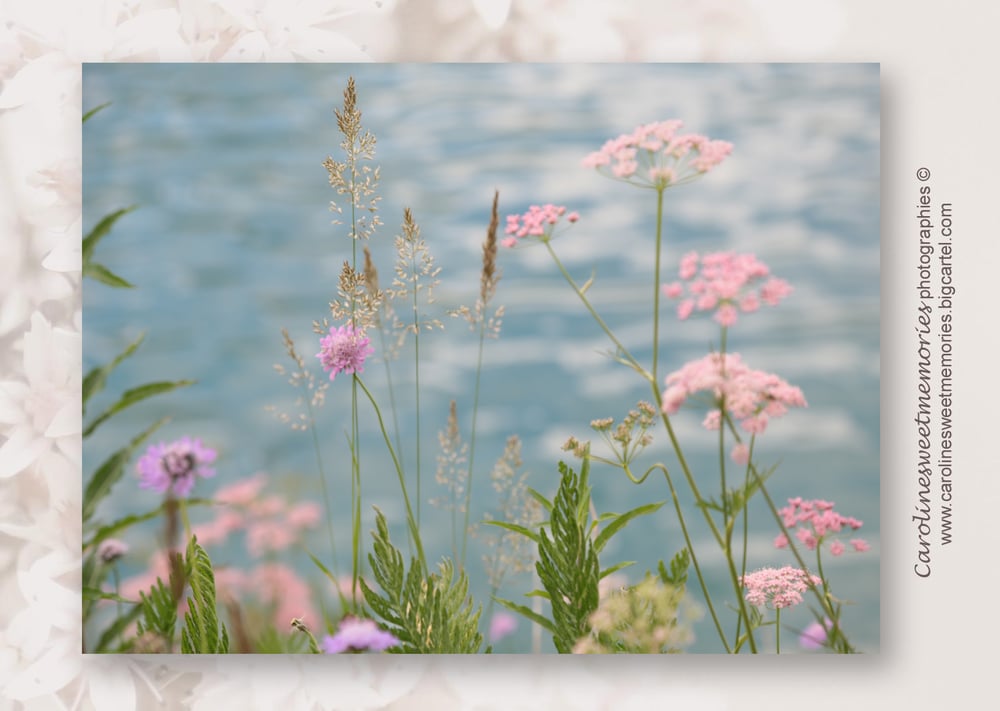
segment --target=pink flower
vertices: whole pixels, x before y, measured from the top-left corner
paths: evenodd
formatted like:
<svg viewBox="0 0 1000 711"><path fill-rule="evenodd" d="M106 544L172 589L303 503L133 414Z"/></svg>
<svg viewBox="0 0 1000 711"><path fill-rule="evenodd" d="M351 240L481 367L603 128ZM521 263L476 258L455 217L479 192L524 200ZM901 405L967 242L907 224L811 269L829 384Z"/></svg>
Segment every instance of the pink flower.
<svg viewBox="0 0 1000 711"><path fill-rule="evenodd" d="M497 642L508 636L516 630L518 625L517 619L514 615L504 612L497 612L491 619L489 629L489 638L491 642Z"/></svg>
<svg viewBox="0 0 1000 711"><path fill-rule="evenodd" d="M248 589L253 591L259 600L273 609L273 622L278 631L287 631L292 618L300 618L309 627L315 627L321 620L313 608L310 588L302 578L291 568L281 563L262 564L253 570L247 582Z"/></svg>
<svg viewBox="0 0 1000 711"><path fill-rule="evenodd" d="M795 531L796 537L812 551L830 540L830 553L835 556L841 556L845 551L847 546L833 535L846 529L857 530L864 524L858 519L841 515L834 510L834 503L823 499L805 500L800 497L788 498L788 505L779 510L784 525L787 529ZM856 552L864 552L870 548L863 539L851 539L850 543ZM781 548L788 544L782 535L778 537L784 541L781 546L776 538L775 546Z"/></svg>
<svg viewBox="0 0 1000 711"><path fill-rule="evenodd" d="M742 583L746 590L745 599L752 605L759 607L768 605L776 609L794 606L802 601L802 593L810 588L810 584L818 585L822 582L819 577L797 568L786 566L781 568L765 568L743 576Z"/></svg>
<svg viewBox="0 0 1000 711"><path fill-rule="evenodd" d="M320 645L325 653L330 654L369 651L381 652L390 647L400 645L400 640L389 632L379 629L375 622L371 620L346 617L341 621L337 634L325 636Z"/></svg>
<svg viewBox="0 0 1000 711"><path fill-rule="evenodd" d="M325 371L329 372L331 382L338 373L352 374L357 373L362 373L365 359L375 351L370 345L370 340L363 331L356 331L351 323L338 328L330 326L329 334L320 340L321 351L315 355L320 360Z"/></svg>
<svg viewBox="0 0 1000 711"><path fill-rule="evenodd" d="M730 456L735 463L741 465L746 465L749 461L749 449L747 445L743 443L738 443L733 448Z"/></svg>
<svg viewBox="0 0 1000 711"><path fill-rule="evenodd" d="M579 215L576 211L567 213L567 207L550 204L530 206L527 212L519 215L507 215L505 233L509 236L500 242L504 247L514 247L521 239L534 239L541 242L548 242L553 236L556 225L564 218L571 224L579 221Z"/></svg>
<svg viewBox="0 0 1000 711"><path fill-rule="evenodd" d="M681 282L674 282L663 287L663 293L669 298L682 300L678 307L678 317L684 321L695 311L715 311L713 319L727 328L737 322L739 313L751 313L759 309L761 301L774 307L793 290L783 279L771 278L761 285L761 281L769 276L769 269L752 254L738 254L734 252L707 253L700 258L696 252L688 252L681 261L679 271Z"/></svg>
<svg viewBox="0 0 1000 711"><path fill-rule="evenodd" d="M633 184L663 189L690 182L715 167L731 153L733 145L725 141L711 140L699 134L676 135L683 123L677 119L640 125L632 132L607 141L600 150L591 153L583 159L582 165Z"/></svg>
<svg viewBox="0 0 1000 711"><path fill-rule="evenodd" d="M314 502L304 502L297 505L288 511L287 518L289 524L297 529L310 528L316 526L321 518L321 507Z"/></svg>
<svg viewBox="0 0 1000 711"><path fill-rule="evenodd" d="M799 638L799 645L805 649L813 650L821 648L826 644L827 640L828 632L833 626L832 620L824 619L823 623L816 621L813 622L804 629Z"/></svg>
<svg viewBox="0 0 1000 711"><path fill-rule="evenodd" d="M263 473L258 473L253 476L221 488L217 490L213 498L219 503L247 505L254 501L267 483L267 476Z"/></svg>
<svg viewBox="0 0 1000 711"><path fill-rule="evenodd" d="M707 429L717 429L721 421L721 407L739 421L745 431L757 434L764 431L770 417L782 415L789 407L806 407L806 401L800 389L789 384L776 375L750 369L743 363L739 354L711 354L686 364L666 377L667 388L662 395L662 409L669 414L675 414L688 397L700 391L708 392L715 409L710 411L704 423Z"/></svg>
<svg viewBox="0 0 1000 711"><path fill-rule="evenodd" d="M168 444L162 442L149 447L147 451L138 461L137 468L140 480L139 487L164 493L171 489L178 496L185 497L191 492L197 476L208 478L215 475L215 470L207 465L215 461L217 455L216 451L202 445L201 440L184 437Z"/></svg>

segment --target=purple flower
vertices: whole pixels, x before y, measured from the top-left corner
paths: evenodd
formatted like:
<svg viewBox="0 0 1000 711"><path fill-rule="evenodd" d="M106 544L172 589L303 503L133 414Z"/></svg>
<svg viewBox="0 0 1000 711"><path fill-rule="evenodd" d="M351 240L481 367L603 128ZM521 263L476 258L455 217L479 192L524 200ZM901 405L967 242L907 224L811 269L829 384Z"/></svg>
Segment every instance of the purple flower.
<svg viewBox="0 0 1000 711"><path fill-rule="evenodd" d="M215 462L217 454L215 450L203 446L201 440L184 437L168 444L163 442L150 446L145 454L138 460L137 469L140 478L139 487L164 493L171 489L176 495L183 497L190 493L195 483L195 476L206 478L215 476L215 469L204 465Z"/></svg>
<svg viewBox="0 0 1000 711"><path fill-rule="evenodd" d="M823 623L816 621L813 622L804 629L799 638L799 645L805 649L814 650L823 647L827 641L828 631L832 628L833 622L825 618Z"/></svg>
<svg viewBox="0 0 1000 711"><path fill-rule="evenodd" d="M100 560L105 563L111 563L124 555L128 550L128 545L117 539L109 538L102 541L98 546L97 551L97 555Z"/></svg>
<svg viewBox="0 0 1000 711"><path fill-rule="evenodd" d="M370 339L366 336L364 330L356 331L351 323L338 328L330 327L329 334L320 340L321 351L316 355L320 360L325 371L330 372L330 381L334 380L336 375L343 372L350 374L357 373L362 373L365 359L375 351L370 345Z"/></svg>
<svg viewBox="0 0 1000 711"><path fill-rule="evenodd" d="M497 612L491 619L489 627L489 638L491 642L497 642L513 633L517 628L518 622L516 617L506 612Z"/></svg>
<svg viewBox="0 0 1000 711"><path fill-rule="evenodd" d="M341 621L337 635L326 635L321 642L321 647L326 654L337 654L347 652L358 652L366 650L380 652L390 647L399 645L400 641L392 634L378 628L374 621L370 620L347 617Z"/></svg>

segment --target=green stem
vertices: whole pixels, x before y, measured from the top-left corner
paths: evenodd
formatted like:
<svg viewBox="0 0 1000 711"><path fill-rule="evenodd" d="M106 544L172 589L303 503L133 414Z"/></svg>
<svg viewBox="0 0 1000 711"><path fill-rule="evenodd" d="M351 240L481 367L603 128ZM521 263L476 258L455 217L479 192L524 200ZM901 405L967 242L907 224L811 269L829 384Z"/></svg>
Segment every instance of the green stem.
<svg viewBox="0 0 1000 711"><path fill-rule="evenodd" d="M363 391L373 406L385 443L393 462L401 488L407 515L407 522L413 543L417 551L419 563L426 576L428 570L420 535L408 494L402 468L387 431L379 408L374 398L359 376L355 373L354 380Z"/></svg>
<svg viewBox="0 0 1000 711"><path fill-rule="evenodd" d="M776 620L775 624L776 632L776 654L780 654L780 615L781 609L779 606L776 610Z"/></svg>
<svg viewBox="0 0 1000 711"><path fill-rule="evenodd" d="M663 472L672 496L672 498L685 541L686 547L690 554L693 566L719 637L723 644L727 653L732 653L732 649L727 641L720 622L716 613L697 559L694 549L682 512L676 490L666 467L661 464L657 464L652 468L660 468Z"/></svg>
<svg viewBox="0 0 1000 711"><path fill-rule="evenodd" d="M663 201L665 187L657 187L657 207L655 251L653 295L653 332L652 355L652 378L654 383L658 383L659 335L659 312L661 292L660 281L663 214Z"/></svg>
<svg viewBox="0 0 1000 711"><path fill-rule="evenodd" d="M473 481L478 411L479 404L481 376L485 337L485 314L480 317L480 331L476 373L473 398L473 405L469 452L469 463L466 487L464 509L464 523L461 556L461 569L465 568L467 544L470 518L472 482Z"/></svg>
<svg viewBox="0 0 1000 711"><path fill-rule="evenodd" d="M420 369L419 365L420 341L420 329L417 296L417 282L415 257L411 255L411 268L413 276L413 321L415 337L414 365L415 377L415 398L416 458L416 522L419 528L420 519L421 501L421 440L420 429L421 425L420 408Z"/></svg>
<svg viewBox="0 0 1000 711"><path fill-rule="evenodd" d="M326 512L328 534L331 548L331 558L334 575L339 578L333 523L333 514L330 502L328 486L325 471L322 460L321 449L319 441L311 399L306 398L306 403L309 416L310 428L319 471L324 504Z"/></svg>

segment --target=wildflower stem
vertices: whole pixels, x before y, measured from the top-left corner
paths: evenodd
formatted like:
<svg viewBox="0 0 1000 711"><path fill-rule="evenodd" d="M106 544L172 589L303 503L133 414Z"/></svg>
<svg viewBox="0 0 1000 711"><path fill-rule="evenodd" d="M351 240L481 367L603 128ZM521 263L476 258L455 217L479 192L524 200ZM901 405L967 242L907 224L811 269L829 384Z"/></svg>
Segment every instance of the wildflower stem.
<svg viewBox="0 0 1000 711"><path fill-rule="evenodd" d="M428 569L419 531L407 491L402 468L387 431L379 408L374 398L359 376L355 373L354 380L367 396L373 407L378 420L381 432L397 473L407 513L407 522L413 543L416 549L421 567L426 576Z"/></svg>
<svg viewBox="0 0 1000 711"><path fill-rule="evenodd" d="M469 450L469 461L468 474L466 478L466 487L464 509L464 519L463 536L461 552L461 569L465 568L471 504L471 493L474 470L474 463L477 427L477 419L479 403L482 366L485 338L485 316L480 316L480 331L476 373L473 397L472 417Z"/></svg>
<svg viewBox="0 0 1000 711"><path fill-rule="evenodd" d="M689 551L694 569L718 634L724 646L727 653L733 653L716 613L697 559L691 539L684 519L676 489L666 467L659 463L652 467L661 469L667 482L682 531L687 549Z"/></svg>
<svg viewBox="0 0 1000 711"><path fill-rule="evenodd" d="M781 608L777 607L775 611L776 613L775 629L776 631L776 654L780 654L780 616Z"/></svg>
<svg viewBox="0 0 1000 711"><path fill-rule="evenodd" d="M660 320L659 316L660 298L661 291L660 286L661 253L662 241L663 209L663 202L665 186L657 185L657 208L653 295L653 331L652 354L652 378L654 383L658 382L659 332L659 326Z"/></svg>
<svg viewBox="0 0 1000 711"><path fill-rule="evenodd" d="M421 420L420 413L420 369L419 365L420 343L420 327L417 297L417 277L416 254L414 251L411 255L411 271L414 285L413 292L413 322L415 347L414 354L415 389L416 467L416 521L418 528L420 523L421 498L421 443L420 424Z"/></svg>
<svg viewBox="0 0 1000 711"><path fill-rule="evenodd" d="M614 334L596 311L587 298L584 292L575 282L555 253L548 238L542 240L563 276L573 289L594 319L617 348L620 353L636 371L642 374L645 379L653 384L655 389L656 378L640 366L636 360Z"/></svg>
<svg viewBox="0 0 1000 711"><path fill-rule="evenodd" d="M328 486L325 471L322 460L321 450L311 400L306 398L307 409L309 416L310 428L319 471L324 505L326 511L327 527L331 548L331 559L334 573L337 574L337 560L333 524L333 514L330 502Z"/></svg>

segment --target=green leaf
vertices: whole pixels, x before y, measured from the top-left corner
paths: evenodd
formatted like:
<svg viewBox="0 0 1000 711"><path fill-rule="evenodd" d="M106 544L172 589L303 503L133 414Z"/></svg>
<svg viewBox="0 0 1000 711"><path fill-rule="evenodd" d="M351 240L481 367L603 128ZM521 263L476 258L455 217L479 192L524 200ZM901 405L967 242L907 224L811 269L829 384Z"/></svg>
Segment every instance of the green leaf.
<svg viewBox="0 0 1000 711"><path fill-rule="evenodd" d="M525 606L517 604L511 601L499 598L492 598L498 603L511 610L520 614L539 625L551 633L555 633L555 627L552 621L551 621Z"/></svg>
<svg viewBox="0 0 1000 711"><path fill-rule="evenodd" d="M667 501L662 501L654 503L643 505L617 516L609 525L600 532L594 541L594 547L596 551L600 552L612 537L632 520L640 516L655 512L664 505Z"/></svg>
<svg viewBox="0 0 1000 711"><path fill-rule="evenodd" d="M551 501L550 501L543 495L536 490L530 487L527 487L526 492L541 505L546 512L550 514L553 506Z"/></svg>
<svg viewBox="0 0 1000 711"><path fill-rule="evenodd" d="M122 361L134 354L145 338L145 333L144 332L110 363L104 366L98 366L89 371L83 381L82 388L82 396L84 407L91 396L103 390L108 376Z"/></svg>
<svg viewBox="0 0 1000 711"><path fill-rule="evenodd" d="M113 640L121 636L126 628L139 617L143 610L143 605L136 605L127 612L121 616L115 619L113 623L103 632L98 642L96 647L93 651L98 653L107 651Z"/></svg>
<svg viewBox="0 0 1000 711"><path fill-rule="evenodd" d="M85 587L82 592L84 600L97 600L101 599L130 604L134 604L135 601L125 599L116 593L104 591L96 588Z"/></svg>
<svg viewBox="0 0 1000 711"><path fill-rule="evenodd" d="M217 611L213 569L207 553L197 542L196 536L192 536L188 544L185 559L186 564L190 569L189 581L191 592L181 636L181 652L187 654L209 654L228 653L229 648L228 634L224 624L220 622Z"/></svg>
<svg viewBox="0 0 1000 711"><path fill-rule="evenodd" d="M129 207L118 210L105 216L90 232L83 240L82 249L82 258L85 271L90 261L95 248L99 241L108 234L117 220L126 214L134 210L137 206L134 205Z"/></svg>
<svg viewBox="0 0 1000 711"><path fill-rule="evenodd" d="M141 401L159 394L170 392L176 389L194 384L194 380L166 381L147 384L125 391L119 400L107 410L92 421L83 431L83 437L87 437L94 432L99 425L117 413Z"/></svg>
<svg viewBox="0 0 1000 711"><path fill-rule="evenodd" d="M84 550L91 548L106 539L138 523L153 519L162 514L167 507L165 502L154 509L145 513L126 516L99 528L95 534L82 546ZM212 505L217 503L210 499L193 498L185 500L185 505L189 506L198 505Z"/></svg>
<svg viewBox="0 0 1000 711"><path fill-rule="evenodd" d="M83 267L83 276L88 277L112 287L119 288L136 288L130 282L110 271L107 267L93 262L86 262Z"/></svg>
<svg viewBox="0 0 1000 711"><path fill-rule="evenodd" d="M83 115L82 119L82 123L86 123L90 118L103 109L111 105L111 102L106 102L88 111Z"/></svg>
<svg viewBox="0 0 1000 711"><path fill-rule="evenodd" d="M509 530L513 532L518 533L528 538L537 544L540 540L538 533L524 526L504 521L494 520L484 522L488 525L492 525Z"/></svg>
<svg viewBox="0 0 1000 711"><path fill-rule="evenodd" d="M601 571L598 578L602 579L616 572L632 565L636 563L636 561L623 561Z"/></svg>
<svg viewBox="0 0 1000 711"><path fill-rule="evenodd" d="M131 441L128 446L114 453L95 473L89 482L84 493L82 508L82 519L85 523L92 517L98 504L110 491L113 486L123 476L126 465L132 457L134 453L149 436L170 418L163 417Z"/></svg>

